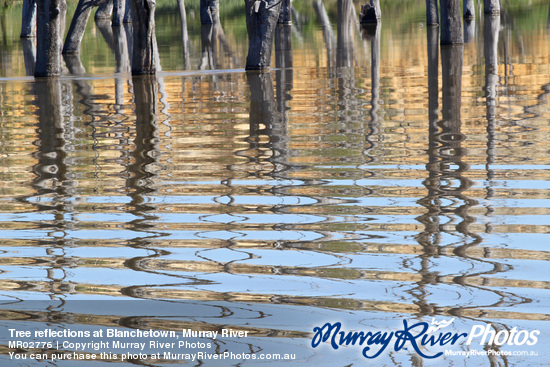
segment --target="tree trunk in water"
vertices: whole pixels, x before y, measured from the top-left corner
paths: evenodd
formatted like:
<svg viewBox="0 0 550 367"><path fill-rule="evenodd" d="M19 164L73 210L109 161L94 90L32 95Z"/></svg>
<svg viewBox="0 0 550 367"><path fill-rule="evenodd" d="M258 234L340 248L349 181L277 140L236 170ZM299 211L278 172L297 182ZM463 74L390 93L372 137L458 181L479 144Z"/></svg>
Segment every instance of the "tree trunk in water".
<svg viewBox="0 0 550 367"><path fill-rule="evenodd" d="M430 131L437 131L438 111L439 105L438 101L439 95L439 50L439 27L429 27L427 34L428 64L428 85L429 105L428 112L430 127Z"/></svg>
<svg viewBox="0 0 550 367"><path fill-rule="evenodd" d="M61 16L63 4L61 0L45 0L37 2L37 58L34 75L37 77L59 76L61 71Z"/></svg>
<svg viewBox="0 0 550 367"><path fill-rule="evenodd" d="M133 32L132 67L132 75L151 75L156 74L157 68L158 52L155 31L155 4L154 0L132 0L134 19Z"/></svg>
<svg viewBox="0 0 550 367"><path fill-rule="evenodd" d="M186 11L185 4L184 0L178 0L178 9L179 9L181 24L180 22L183 48L183 53L184 69L186 70L190 68L189 45L189 39L187 26Z"/></svg>
<svg viewBox="0 0 550 367"><path fill-rule="evenodd" d="M219 17L219 0L200 0L200 14L201 24L214 24Z"/></svg>
<svg viewBox="0 0 550 367"><path fill-rule="evenodd" d="M20 37L25 38L36 37L36 9L37 7L36 0L24 0L23 2L22 17L22 21Z"/></svg>
<svg viewBox="0 0 550 367"><path fill-rule="evenodd" d="M459 0L441 0L440 4L441 20L441 31L440 40L441 44L459 44L463 43L463 39L462 20L460 14L460 5Z"/></svg>
<svg viewBox="0 0 550 367"><path fill-rule="evenodd" d="M113 0L113 7L112 22L112 26L120 26L123 22L125 12L126 4L126 0Z"/></svg>
<svg viewBox="0 0 550 367"><path fill-rule="evenodd" d="M438 5L437 0L426 0L426 9L427 25L438 25L439 23L439 16Z"/></svg>
<svg viewBox="0 0 550 367"><path fill-rule="evenodd" d="M352 0L338 0L337 5L338 10L337 21L337 67L353 67L354 57L353 39L354 33L354 23L355 11Z"/></svg>
<svg viewBox="0 0 550 367"><path fill-rule="evenodd" d="M249 46L246 67L247 70L257 70L268 69L270 66L273 42L274 31L280 14L281 4L281 0L245 0L246 16L247 29L249 40Z"/></svg>
<svg viewBox="0 0 550 367"><path fill-rule="evenodd" d="M280 14L278 21L279 24L292 24L292 16L291 9L292 7L291 0L282 0L282 2Z"/></svg>
<svg viewBox="0 0 550 367"><path fill-rule="evenodd" d="M113 9L113 0L106 0L99 4L97 11L96 9L95 18L93 19L110 19Z"/></svg>
<svg viewBox="0 0 550 367"><path fill-rule="evenodd" d="M500 22L500 17L497 15L486 15L484 22L484 47L485 69L486 82L485 91L486 97L487 117L488 123L494 123L496 116L496 104L497 90L499 78L498 73L498 46Z"/></svg>
<svg viewBox="0 0 550 367"><path fill-rule="evenodd" d="M77 7L73 16L69 30L67 34L63 49L63 54L75 53L79 53L82 39L92 8L94 4L94 0L79 0Z"/></svg>
<svg viewBox="0 0 550 367"><path fill-rule="evenodd" d="M499 14L500 12L500 1L498 0L484 0L484 13L487 14Z"/></svg>
<svg viewBox="0 0 550 367"><path fill-rule="evenodd" d="M464 19L466 19L470 20L475 18L475 12L474 1L472 0L464 0L463 5L463 15Z"/></svg>
<svg viewBox="0 0 550 367"><path fill-rule="evenodd" d="M21 39L21 43L24 57L24 61L26 73L27 76L33 76L35 67L36 59L36 40L32 38L25 38Z"/></svg>
<svg viewBox="0 0 550 367"><path fill-rule="evenodd" d="M370 0L370 3L361 6L361 23L376 23L380 21L381 17L381 12L380 7L379 0Z"/></svg>

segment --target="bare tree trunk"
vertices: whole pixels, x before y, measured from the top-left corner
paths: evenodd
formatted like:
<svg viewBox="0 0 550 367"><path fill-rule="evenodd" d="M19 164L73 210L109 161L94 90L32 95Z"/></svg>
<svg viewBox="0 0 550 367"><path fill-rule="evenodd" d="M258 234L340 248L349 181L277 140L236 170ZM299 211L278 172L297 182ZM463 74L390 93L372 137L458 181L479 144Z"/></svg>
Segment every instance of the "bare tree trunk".
<svg viewBox="0 0 550 367"><path fill-rule="evenodd" d="M441 20L441 31L440 40L441 44L459 44L463 43L462 17L460 15L460 4L459 0L441 0L440 4Z"/></svg>
<svg viewBox="0 0 550 367"><path fill-rule="evenodd" d="M36 40L32 38L22 38L21 41L24 59L25 68L27 76L34 76L34 71L36 60Z"/></svg>
<svg viewBox="0 0 550 367"><path fill-rule="evenodd" d="M182 37L183 51L184 69L190 69L189 44L189 39L187 25L185 2L184 0L178 0L178 7L180 15L181 23L181 35Z"/></svg>
<svg viewBox="0 0 550 367"><path fill-rule="evenodd" d="M379 0L370 0L370 3L361 6L361 23L376 23L380 21L381 17L381 11L380 7Z"/></svg>
<svg viewBox="0 0 550 367"><path fill-rule="evenodd" d="M486 83L485 88L487 115L488 124L494 124L496 116L496 105L497 89L499 80L498 71L498 46L500 22L500 17L497 15L486 15L484 21L484 46L485 68Z"/></svg>
<svg viewBox="0 0 550 367"><path fill-rule="evenodd" d="M97 10L96 11L94 20L95 19L110 19L113 9L113 0L104 0L104 1L100 3Z"/></svg>
<svg viewBox="0 0 550 367"><path fill-rule="evenodd" d="M37 2L37 58L34 75L38 77L59 76L61 71L61 20L63 0L45 0Z"/></svg>
<svg viewBox="0 0 550 367"><path fill-rule="evenodd" d="M439 116L439 102L438 104L439 93L439 27L428 27L427 38L428 60L428 82L429 108L428 113L429 117L430 129L437 131L437 126L436 126Z"/></svg>
<svg viewBox="0 0 550 367"><path fill-rule="evenodd" d="M292 5L291 0L282 0L282 5L278 22L280 24L292 24L292 11L291 13Z"/></svg>
<svg viewBox="0 0 550 367"><path fill-rule="evenodd" d="M327 51L327 64L330 70L334 64L334 50L336 42L336 38L333 31L331 23L323 3L322 0L316 0L313 4L314 9L317 15L318 20L321 27L323 31L323 37L326 45Z"/></svg>
<svg viewBox="0 0 550 367"><path fill-rule="evenodd" d="M22 19L21 32L20 37L25 38L36 37L36 9L37 7L36 0L23 0Z"/></svg>
<svg viewBox="0 0 550 367"><path fill-rule="evenodd" d="M470 20L475 18L475 12L474 1L472 0L464 0L463 3L463 15L464 19L466 19Z"/></svg>
<svg viewBox="0 0 550 367"><path fill-rule="evenodd" d="M67 34L63 49L63 54L75 53L79 53L81 43L92 8L94 4L94 0L79 0L77 7L73 16L69 30Z"/></svg>
<svg viewBox="0 0 550 367"><path fill-rule="evenodd" d="M126 4L126 0L113 0L113 7L112 22L112 26L120 26L123 22L125 12Z"/></svg>
<svg viewBox="0 0 550 367"><path fill-rule="evenodd" d="M438 25L439 23L439 17L438 4L437 0L426 0L426 11L427 25Z"/></svg>
<svg viewBox="0 0 550 367"><path fill-rule="evenodd" d="M281 0L245 0L247 29L249 40L249 46L246 67L247 70L257 70L268 69L270 66L273 43L274 32L279 16L281 5Z"/></svg>
<svg viewBox="0 0 550 367"><path fill-rule="evenodd" d="M473 40L474 40L476 32L476 23L475 19L465 19L464 22L464 43L469 43Z"/></svg>
<svg viewBox="0 0 550 367"><path fill-rule="evenodd" d="M338 0L337 4L338 8L337 23L337 66L342 67L353 67L354 58L353 57L354 52L353 43L353 29L354 31L353 23L354 9L352 0Z"/></svg>
<svg viewBox="0 0 550 367"><path fill-rule="evenodd" d="M219 17L219 0L200 0L200 14L201 24L213 24Z"/></svg>
<svg viewBox="0 0 550 367"><path fill-rule="evenodd" d="M155 31L155 0L132 0L133 8L133 13L135 16L133 27L133 38L132 61L131 65L132 71L132 75L152 75L156 74L158 67L157 63L158 57L158 52Z"/></svg>
<svg viewBox="0 0 550 367"><path fill-rule="evenodd" d="M499 14L500 12L500 0L484 0L484 13L487 14Z"/></svg>

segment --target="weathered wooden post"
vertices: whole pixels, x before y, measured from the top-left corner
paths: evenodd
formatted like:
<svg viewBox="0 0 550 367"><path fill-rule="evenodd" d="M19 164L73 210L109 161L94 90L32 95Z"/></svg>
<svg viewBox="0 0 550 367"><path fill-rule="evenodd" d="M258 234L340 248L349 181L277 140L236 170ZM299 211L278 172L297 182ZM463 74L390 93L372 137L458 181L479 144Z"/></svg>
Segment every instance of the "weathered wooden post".
<svg viewBox="0 0 550 367"><path fill-rule="evenodd" d="M63 48L63 54L77 53L80 51L80 47L83 35L85 31L88 20L95 2L94 0L79 0L68 31Z"/></svg>
<svg viewBox="0 0 550 367"><path fill-rule="evenodd" d="M45 0L37 2L37 57L34 74L37 77L59 76L61 71L61 21L64 2L61 0Z"/></svg>
<svg viewBox="0 0 550 367"><path fill-rule="evenodd" d="M281 0L245 0L246 18L247 29L249 40L248 57L247 55L246 70L260 70L270 68L271 56L272 52L274 31L280 14Z"/></svg>
<svg viewBox="0 0 550 367"><path fill-rule="evenodd" d="M23 0L22 17L22 21L20 37L25 38L36 37L36 9L37 7L36 0Z"/></svg>
<svg viewBox="0 0 550 367"><path fill-rule="evenodd" d="M366 4L361 6L361 10L360 23L376 23L380 21L381 17L381 11L380 7L379 0L370 0L370 2Z"/></svg>
<svg viewBox="0 0 550 367"><path fill-rule="evenodd" d="M214 37L214 24L202 24L201 27L201 50L202 48L201 61L199 66L199 70L214 69L216 68L215 57L215 49L216 37Z"/></svg>
<svg viewBox="0 0 550 367"><path fill-rule="evenodd" d="M500 0L484 0L484 13L487 14L499 14L500 12Z"/></svg>
<svg viewBox="0 0 550 367"><path fill-rule="evenodd" d="M131 65L132 75L152 75L156 74L158 67L158 51L155 32L155 0L131 0L133 8L132 14L135 15L133 27L133 37L132 60Z"/></svg>
<svg viewBox="0 0 550 367"><path fill-rule="evenodd" d="M470 20L475 18L475 12L474 1L472 0L463 0L463 18L467 20Z"/></svg>
<svg viewBox="0 0 550 367"><path fill-rule="evenodd" d="M440 42L442 45L451 44L459 44L463 43L463 36L462 23L459 0L440 0L441 26Z"/></svg>
<svg viewBox="0 0 550 367"><path fill-rule="evenodd" d="M438 4L437 0L426 0L426 15L427 25L431 26L434 25L439 25L439 15Z"/></svg>
<svg viewBox="0 0 550 367"><path fill-rule="evenodd" d="M200 0L200 16L201 24L211 24L215 23L217 18L219 18L219 0Z"/></svg>

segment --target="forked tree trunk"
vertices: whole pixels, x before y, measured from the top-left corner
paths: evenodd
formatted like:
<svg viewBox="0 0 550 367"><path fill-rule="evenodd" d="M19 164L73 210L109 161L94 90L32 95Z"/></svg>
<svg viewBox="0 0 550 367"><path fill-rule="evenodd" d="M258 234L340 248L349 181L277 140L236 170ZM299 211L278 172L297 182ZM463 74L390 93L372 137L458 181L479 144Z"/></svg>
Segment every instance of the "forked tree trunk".
<svg viewBox="0 0 550 367"><path fill-rule="evenodd" d="M37 77L59 76L61 71L61 21L62 9L64 4L62 0L45 0L37 2L37 57L34 74Z"/></svg>
<svg viewBox="0 0 550 367"><path fill-rule="evenodd" d="M22 21L20 37L25 38L36 37L36 9L37 7L36 0L23 0L22 17Z"/></svg>
<svg viewBox="0 0 550 367"><path fill-rule="evenodd" d="M440 4L441 20L441 25L440 44L459 44L463 43L463 34L462 23L459 0L441 0Z"/></svg>
<svg viewBox="0 0 550 367"><path fill-rule="evenodd" d="M133 21L133 38L132 61L131 65L132 75L152 75L156 74L157 70L158 51L155 33L155 0L131 0L135 17Z"/></svg>
<svg viewBox="0 0 550 367"><path fill-rule="evenodd" d="M249 46L246 67L247 70L260 70L270 68L271 56L272 52L274 31L280 14L281 4L281 0L245 0L246 16L246 21L249 40Z"/></svg>
<svg viewBox="0 0 550 367"><path fill-rule="evenodd" d="M67 34L63 49L63 54L77 53L80 51L80 47L81 43L91 11L95 1L93 0L79 0L77 7L73 16L69 30Z"/></svg>

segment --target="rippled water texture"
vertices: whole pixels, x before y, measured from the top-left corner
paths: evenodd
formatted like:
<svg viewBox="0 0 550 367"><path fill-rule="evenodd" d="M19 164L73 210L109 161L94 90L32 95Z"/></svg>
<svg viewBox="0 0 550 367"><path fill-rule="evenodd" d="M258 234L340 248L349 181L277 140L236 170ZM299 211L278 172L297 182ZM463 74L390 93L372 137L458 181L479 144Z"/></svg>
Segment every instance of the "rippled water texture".
<svg viewBox="0 0 550 367"><path fill-rule="evenodd" d="M442 357L436 361L419 361L412 350L386 351L372 365L537 366L548 363L550 285L548 274L550 233L550 35L547 29L548 4L533 5L532 14L510 9L499 18L479 18L470 26L464 46L439 47L438 29L424 26L424 12L405 1L404 9L387 9L381 27L362 29L335 1L297 1L293 27L278 27L271 73L245 73L246 31L239 6L222 5L222 23L213 29L200 28L197 3L188 1L187 26L182 28L175 3L160 5L156 22L162 72L155 78L129 76L124 31L90 21L80 57L66 58L63 77L36 81L32 76L33 41L19 41L19 7L0 11L2 43L0 67L0 295L2 326L33 330L56 326L74 329L110 327L175 330L214 330L228 326L250 331L249 339L215 342L212 351L297 353L297 363L268 363L264 365L345 366L366 364L357 347L310 349L312 327L339 320L354 330L386 330L402 327L402 320L421 321L456 318L454 329L464 332L477 324L541 331L537 357ZM7 342L1 341L2 360L9 362Z"/></svg>

